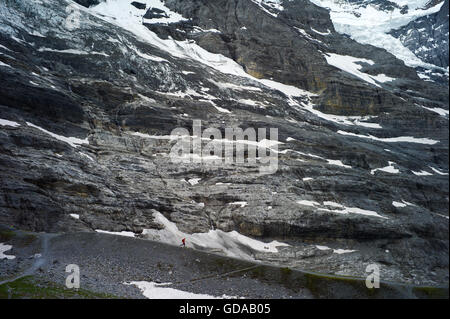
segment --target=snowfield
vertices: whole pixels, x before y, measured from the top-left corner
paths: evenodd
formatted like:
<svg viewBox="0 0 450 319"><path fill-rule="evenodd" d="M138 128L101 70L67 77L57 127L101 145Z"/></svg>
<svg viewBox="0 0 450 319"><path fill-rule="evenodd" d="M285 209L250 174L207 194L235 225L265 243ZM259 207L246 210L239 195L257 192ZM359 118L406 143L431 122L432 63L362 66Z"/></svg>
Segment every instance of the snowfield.
<svg viewBox="0 0 450 319"><path fill-rule="evenodd" d="M184 291L168 287L172 283L158 283L142 281L135 281L128 283L123 284L130 285L134 285L139 288L144 296L149 299L212 299L236 299L236 297L226 296L228 295L218 296L214 296L206 294L198 294Z"/></svg>
<svg viewBox="0 0 450 319"><path fill-rule="evenodd" d="M336 133L343 135L352 136L367 139L371 139L377 141L389 143L413 143L429 145L433 145L439 143L439 141L430 139L428 138L418 138L410 136L405 136L386 138L380 138L370 135L362 135L354 133L342 131L343 130L340 130Z"/></svg>
<svg viewBox="0 0 450 319"><path fill-rule="evenodd" d="M401 171L393 166L397 163L389 161L389 165L385 167L381 168L378 168L371 170L371 174L374 175L377 171L388 172L386 173L397 174Z"/></svg>
<svg viewBox="0 0 450 319"><path fill-rule="evenodd" d="M392 11L384 11L374 4L370 4L364 5L348 1L328 0L310 0L312 3L330 10L330 17L337 32L348 35L353 39L363 44L369 44L386 50L405 62L406 66L417 67L421 67L427 69L438 69L448 74L448 70L422 61L412 52L402 44L400 40L387 33L388 32L406 25L410 22L421 17L438 12L442 8L443 2L432 7L426 10L422 9L430 0L395 0L393 1L401 6L408 5L409 8L408 13L401 13L401 9L396 8Z"/></svg>
<svg viewBox="0 0 450 319"><path fill-rule="evenodd" d="M12 260L10 259L15 259L16 257L12 255L6 255L5 252L11 250L12 248L12 246L11 245L7 245L3 243L0 243L0 260L5 259Z"/></svg>
<svg viewBox="0 0 450 319"><path fill-rule="evenodd" d="M376 82L383 83L393 81L396 79L389 77L384 74L380 74L376 76L371 75L361 72L362 65L359 63L365 63L371 65L375 64L372 60L357 58L350 56L346 56L330 53L326 53L325 57L328 63L329 64L334 66L363 80L378 87L382 87Z"/></svg>
<svg viewBox="0 0 450 319"><path fill-rule="evenodd" d="M288 246L287 244L276 241L265 243L242 235L235 231L230 232L226 232L219 230L211 230L207 233L200 233L188 234L179 230L176 224L170 221L160 213L154 213L155 221L162 225L164 228L160 230L152 229L145 229L142 234L145 238L173 245L180 246L182 238L186 238L186 246L195 248L201 250L206 250L220 252L230 257L240 258L248 260L254 260L253 254L259 252L278 253L277 247ZM243 203L233 203L242 207Z"/></svg>

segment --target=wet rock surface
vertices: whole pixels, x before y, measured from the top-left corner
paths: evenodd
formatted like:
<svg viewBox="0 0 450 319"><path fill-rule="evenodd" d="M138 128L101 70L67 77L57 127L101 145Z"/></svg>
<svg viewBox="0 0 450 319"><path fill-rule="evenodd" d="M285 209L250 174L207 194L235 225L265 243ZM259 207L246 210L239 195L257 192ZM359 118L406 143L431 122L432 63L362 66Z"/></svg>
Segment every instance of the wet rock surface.
<svg viewBox="0 0 450 319"><path fill-rule="evenodd" d="M208 232L211 228L240 233L266 241L275 239L291 244L275 254L255 252L253 258L278 265L327 273L364 276L367 263L380 263L385 271L384 280L431 285L448 284L448 86L420 80L414 71L383 50L357 43L335 32L327 12L305 1L284 2L285 9L275 18L250 1L239 0L227 1L165 1L167 6L190 20L164 26L147 22L146 27L163 38L193 41L210 52L222 54L239 63L252 78L223 73L194 59L171 53L153 38L149 41L134 35L89 9L80 8L80 27L72 30L64 28L67 2L54 0L32 5L25 1L15 0L0 4L0 118L17 124L0 124L0 223L31 231L63 232L104 230L116 232L127 231L140 235L144 229L161 229L154 217L158 211L187 233ZM169 156L174 141L163 137L179 126L192 132L192 119L201 119L203 127L279 128L279 169L275 174L261 175L256 165L173 163ZM330 65L320 51L374 60L374 65L361 64L364 73L376 75L382 73L397 80L373 85ZM310 91L316 95L292 97L258 82L258 78L269 79ZM397 142L396 137L414 137L413 142ZM69 143L60 137L71 137L83 142ZM198 179L197 185L189 183L189 179ZM229 205L245 201L247 205ZM336 253L340 249L353 252Z"/></svg>

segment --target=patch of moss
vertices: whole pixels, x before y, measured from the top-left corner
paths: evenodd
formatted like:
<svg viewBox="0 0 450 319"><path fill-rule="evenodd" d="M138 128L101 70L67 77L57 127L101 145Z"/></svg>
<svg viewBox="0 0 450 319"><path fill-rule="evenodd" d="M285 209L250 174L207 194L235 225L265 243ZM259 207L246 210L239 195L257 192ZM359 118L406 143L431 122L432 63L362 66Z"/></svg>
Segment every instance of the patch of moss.
<svg viewBox="0 0 450 319"><path fill-rule="evenodd" d="M290 276L288 275L292 274L292 270L289 268L287 267L282 268L280 270L282 275L285 276Z"/></svg>
<svg viewBox="0 0 450 319"><path fill-rule="evenodd" d="M305 273L304 277L305 279L305 287L308 288L313 295L318 298L329 297L333 297L328 295L333 288L331 287L339 287L339 289L348 289L353 290L353 294L358 296L362 298L371 298L376 297L380 290L378 289L368 289L365 285L363 281L353 278L339 277L330 275L320 274Z"/></svg>
<svg viewBox="0 0 450 319"><path fill-rule="evenodd" d="M2 228L4 229L0 229L0 242L8 242L12 240L14 241L14 246L24 247L28 246L34 242L37 238L35 234L24 232L12 230L7 228Z"/></svg>
<svg viewBox="0 0 450 319"><path fill-rule="evenodd" d="M420 298L441 299L448 299L449 297L449 293L448 289L435 287L415 287L414 289L413 287L413 292L416 296Z"/></svg>
<svg viewBox="0 0 450 319"><path fill-rule="evenodd" d="M241 262L236 260L219 257L213 256L215 257L211 260L211 264L213 267L212 269L222 272L232 271L237 269L246 268L247 264Z"/></svg>
<svg viewBox="0 0 450 319"><path fill-rule="evenodd" d="M16 236L15 232L14 232L10 230L0 230L0 241L4 241L2 242L8 241L15 237Z"/></svg>
<svg viewBox="0 0 450 319"><path fill-rule="evenodd" d="M32 234L24 234L26 235L21 235L20 237L15 239L16 245L16 246L21 247L25 247L30 245L38 238L36 235Z"/></svg>
<svg viewBox="0 0 450 319"><path fill-rule="evenodd" d="M0 299L79 299L114 299L119 297L113 295L93 292L85 289L69 289L61 285L50 282L38 282L31 276L27 276L6 284L0 285Z"/></svg>
<svg viewBox="0 0 450 319"><path fill-rule="evenodd" d="M265 271L264 267L258 267L251 270L250 275L252 278L259 279L265 279Z"/></svg>

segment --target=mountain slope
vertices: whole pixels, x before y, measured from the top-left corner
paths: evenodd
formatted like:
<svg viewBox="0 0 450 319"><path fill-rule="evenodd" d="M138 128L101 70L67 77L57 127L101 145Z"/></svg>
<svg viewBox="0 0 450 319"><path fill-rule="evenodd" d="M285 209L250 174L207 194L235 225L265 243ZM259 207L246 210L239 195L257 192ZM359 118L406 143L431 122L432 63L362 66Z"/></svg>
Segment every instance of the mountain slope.
<svg viewBox="0 0 450 319"><path fill-rule="evenodd" d="M449 46L448 42L449 36L449 1L445 0L439 12L419 18L396 30L391 31L391 34L397 38L418 57L424 61L444 68L448 68L449 52Z"/></svg>
<svg viewBox="0 0 450 319"><path fill-rule="evenodd" d="M163 241L180 241L179 234L205 239L190 243L194 248L227 255L238 252L239 256L297 268L345 275L364 276L367 263L382 263L384 280L430 284L448 284L448 89L443 82L422 81L414 69L383 49L362 44L336 32L327 11L305 0L276 2L242 0L176 1L140 0L136 7L131 1L81 2L89 8L65 0L29 1L11 0L0 3L0 148L1 176L0 223L28 230L53 232L83 230L102 230ZM173 163L168 155L174 142L169 135L177 127L187 128L191 134L193 119L200 119L204 128L249 127L279 128L279 170L273 175L260 175L256 164ZM275 239L290 245L269 250L264 243ZM75 11L78 23L66 19Z"/></svg>
<svg viewBox="0 0 450 319"><path fill-rule="evenodd" d="M358 1L346 0L342 1L328 0L312 0L316 4L329 9L333 23L338 32L348 35L353 39L361 43L373 45L385 49L401 60L407 65L414 68L422 78L439 83L448 83L448 69L432 60L424 58L424 53L417 52L418 48L423 46L424 41L418 37L418 33L423 34L422 39L432 35L422 27L418 29L415 21L429 21L426 23L433 24L434 16L439 16L440 11L444 16L440 24L445 25L445 18L448 25L448 17L445 16L447 11L443 0L436 1L424 0L405 1L399 0L392 1L378 0L366 0ZM436 40L430 40L430 46L435 41L441 46L433 52L445 56L446 49L445 44L448 39L445 28L436 32ZM415 39L409 42L401 33L414 30Z"/></svg>

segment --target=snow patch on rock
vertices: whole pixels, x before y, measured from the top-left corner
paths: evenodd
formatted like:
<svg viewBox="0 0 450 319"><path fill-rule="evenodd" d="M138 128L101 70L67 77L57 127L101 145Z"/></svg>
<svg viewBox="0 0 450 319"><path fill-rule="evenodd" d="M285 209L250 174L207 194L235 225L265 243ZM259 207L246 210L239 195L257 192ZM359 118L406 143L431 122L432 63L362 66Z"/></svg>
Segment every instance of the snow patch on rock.
<svg viewBox="0 0 450 319"><path fill-rule="evenodd" d="M12 255L8 255L4 254L5 252L10 250L12 247L11 245L7 245L3 243L0 243L0 260L5 259L11 260L16 258L16 257Z"/></svg>
<svg viewBox="0 0 450 319"><path fill-rule="evenodd" d="M152 229L145 229L142 234L145 238L173 245L180 246L182 238L186 238L186 243L187 247L191 247L196 249L222 253L227 256L249 260L254 260L253 253L278 253L277 247L290 245L276 241L273 241L269 243L265 243L245 236L235 231L230 232L226 232L219 230L211 230L207 233L200 233L188 234L179 230L176 224L170 221L160 213L154 213L155 221L165 228L160 230Z"/></svg>
<svg viewBox="0 0 450 319"><path fill-rule="evenodd" d="M205 294L198 294L176 289L168 287L172 283L158 283L143 281L134 281L123 284L129 285L133 285L139 288L144 296L149 299L213 299L233 299L238 298L225 295L220 296L216 297L211 295Z"/></svg>

